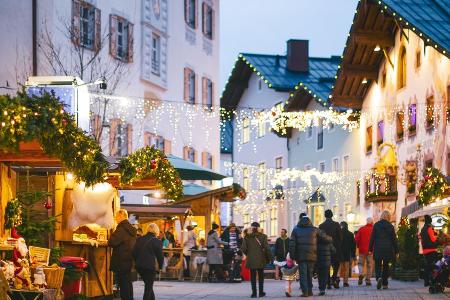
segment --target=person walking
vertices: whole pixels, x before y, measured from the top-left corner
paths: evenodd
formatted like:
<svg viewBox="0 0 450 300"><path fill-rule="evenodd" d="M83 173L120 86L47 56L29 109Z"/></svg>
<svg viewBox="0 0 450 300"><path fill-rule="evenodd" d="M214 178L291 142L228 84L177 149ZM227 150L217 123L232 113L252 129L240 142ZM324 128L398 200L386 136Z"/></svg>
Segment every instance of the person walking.
<svg viewBox="0 0 450 300"><path fill-rule="evenodd" d="M275 278L276 280L281 279L280 276L280 272L281 268L279 268L285 264L286 264L286 259L289 249L289 238L287 234L287 230L282 228L280 236L276 239L274 252L275 254Z"/></svg>
<svg viewBox="0 0 450 300"><path fill-rule="evenodd" d="M348 224L344 221L340 223L342 231L343 238L342 243L342 255L341 266L340 266L343 279L343 287L350 287L348 282L352 267L352 261L356 261L356 245L353 233L348 230Z"/></svg>
<svg viewBox="0 0 450 300"><path fill-rule="evenodd" d="M326 220L321 224L319 225L319 229L323 230L326 234L332 238L335 250L331 257L331 266L333 269L332 277L329 280L327 286L330 290L332 285L335 289L339 288L339 278L338 274L339 270L340 262L342 258L342 233L341 228L338 222L333 221L333 212L329 209L325 211L325 216Z"/></svg>
<svg viewBox="0 0 450 300"><path fill-rule="evenodd" d="M158 271L162 269L164 257L162 249L163 247L162 242L158 237L160 233L159 227L154 223L150 223L147 228L147 234L138 238L133 250L133 255L137 271L142 278L145 284L144 291L143 300L154 300L155 298L153 287L155 276Z"/></svg>
<svg viewBox="0 0 450 300"><path fill-rule="evenodd" d="M122 300L133 300L133 287L131 277L131 273L133 262L132 251L136 241L137 231L128 221L128 214L126 210L120 208L115 215L117 226L115 230L108 241L108 246L112 248L112 253L110 267L110 271L114 272L116 277L120 292L120 296Z"/></svg>
<svg viewBox="0 0 450 300"><path fill-rule="evenodd" d="M207 238L207 263L210 267L209 277L211 278L213 273L214 273L218 281L222 282L224 278L223 273L223 259L221 246L229 244L220 239L217 230L220 226L214 223L212 225L212 230L209 231Z"/></svg>
<svg viewBox="0 0 450 300"><path fill-rule="evenodd" d="M187 232L183 245L183 254L185 258L186 262L186 268L184 271L184 277L190 277L190 264L191 250L196 247L197 241L196 243L197 237L197 236L194 231L193 232L194 227L190 225L186 226Z"/></svg>
<svg viewBox="0 0 450 300"><path fill-rule="evenodd" d="M228 227L224 231L221 236L221 240L227 243L223 249L223 262L226 272L228 275L228 281L232 282L239 277L240 269L235 264L232 267L233 259L238 252L242 244L242 238L241 234L239 230L234 223L230 223Z"/></svg>
<svg viewBox="0 0 450 300"><path fill-rule="evenodd" d="M359 272L358 285L362 285L364 279L365 277L366 286L371 286L371 280L373 259L372 255L369 251L369 245L372 232L373 228L373 218L369 217L367 220L367 224L360 228L357 233L355 237L355 241L358 249L358 266ZM364 275L364 266L366 271Z"/></svg>
<svg viewBox="0 0 450 300"><path fill-rule="evenodd" d="M437 238L435 235L434 229L432 223L432 219L429 215L425 215L424 218L425 223L421 230L420 234L420 238L424 257L426 262L424 276L424 286L426 287L430 285L430 280L434 265L438 259L437 254L437 249L438 243Z"/></svg>
<svg viewBox="0 0 450 300"><path fill-rule="evenodd" d="M301 297L306 297L313 296L312 289L312 275L314 266L317 260L317 249L318 241L331 242L332 238L328 236L325 232L312 225L311 220L307 217L302 217L297 225L293 230L291 234L289 248L289 252L291 256L298 264L300 272L300 284L302 292Z"/></svg>
<svg viewBox="0 0 450 300"><path fill-rule="evenodd" d="M257 222L253 222L251 225L251 231L244 237L241 251L246 255L246 267L250 269L251 285L252 291L251 298L257 298L256 278L258 275L259 283L259 297L263 297L267 294L264 291L264 266L272 260L272 254L269 248L267 237L268 236L258 231L261 225Z"/></svg>
<svg viewBox="0 0 450 300"><path fill-rule="evenodd" d="M318 277L319 291L319 296L324 296L325 294L326 287L329 281L330 273L331 257L335 250L335 249L332 243L331 237L329 240L319 240L317 244L317 259L316 268Z"/></svg>
<svg viewBox="0 0 450 300"><path fill-rule="evenodd" d="M395 233L394 226L390 222L391 216L389 211L385 210L380 214L380 221L376 222L373 228L369 245L369 251L373 253L375 264L375 269L377 284L377 289L387 289L388 287L389 268L389 264L393 262L398 252L397 238Z"/></svg>

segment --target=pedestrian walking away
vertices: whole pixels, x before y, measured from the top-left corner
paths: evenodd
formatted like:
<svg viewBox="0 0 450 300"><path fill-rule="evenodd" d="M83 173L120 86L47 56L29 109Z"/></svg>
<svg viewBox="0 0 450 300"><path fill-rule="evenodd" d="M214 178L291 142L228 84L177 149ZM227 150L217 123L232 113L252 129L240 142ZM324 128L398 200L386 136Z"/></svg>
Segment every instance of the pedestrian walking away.
<svg viewBox="0 0 450 300"><path fill-rule="evenodd" d="M274 263L275 267L275 278L276 280L281 279L280 275L281 267L285 265L286 263L286 258L288 253L289 247L289 238L287 234L287 230L282 228L281 232L280 237L278 237L275 243L275 247L274 251L275 255L275 259Z"/></svg>
<svg viewBox="0 0 450 300"><path fill-rule="evenodd" d="M326 287L329 281L330 273L331 257L335 250L333 245L331 237L329 240L319 240L317 244L317 257L316 268L318 276L319 290L319 296L325 295Z"/></svg>
<svg viewBox="0 0 450 300"><path fill-rule="evenodd" d="M246 267L250 269L252 294L251 295L252 299L257 297L256 278L258 275L259 283L259 297L263 297L266 295L264 291L264 268L272 259L272 254L269 248L267 236L259 231L260 225L258 222L253 222L251 225L251 231L244 238L242 246L242 250L246 257Z"/></svg>
<svg viewBox="0 0 450 300"><path fill-rule="evenodd" d="M397 238L395 232L394 226L390 223L391 217L390 212L386 210L381 213L380 221L376 222L373 228L369 245L369 251L373 253L375 264L375 269L377 284L377 289L387 289L388 287L389 268L390 268L389 264L393 262L398 252Z"/></svg>
<svg viewBox="0 0 450 300"><path fill-rule="evenodd" d="M186 267L184 271L184 277L190 277L190 264L191 250L196 247L197 243L197 236L194 231L194 227L190 225L189 225L185 228L187 229L187 233L185 237L184 236L183 251L183 256L185 257L186 263Z"/></svg>
<svg viewBox="0 0 450 300"><path fill-rule="evenodd" d="M128 222L128 214L126 210L121 209L116 212L115 217L116 222L118 225L108 241L108 246L112 247L112 253L110 266L110 270L115 273L120 293L121 300L133 300L133 287L131 277L131 273L133 262L132 252L136 241L137 233L135 228Z"/></svg>
<svg viewBox="0 0 450 300"><path fill-rule="evenodd" d="M317 249L318 241L327 241L331 242L332 238L323 231L312 225L311 220L307 217L302 217L297 225L293 230L291 234L289 252L291 256L298 264L300 272L300 284L302 293L300 297L306 297L313 296L312 287L313 289L312 278L313 269L317 260Z"/></svg>
<svg viewBox="0 0 450 300"><path fill-rule="evenodd" d="M425 223L420 233L420 238L423 251L423 255L425 259L426 263L424 273L424 286L426 287L430 285L430 279L432 274L433 268L435 264L438 259L437 246L439 245L434 230L432 223L432 219L429 215L425 215L424 218Z"/></svg>
<svg viewBox="0 0 450 300"><path fill-rule="evenodd" d="M342 257L341 264L340 268L343 279L343 287L349 287L349 282L348 284L349 277L351 273L352 267L352 262L356 260L356 245L353 233L348 230L348 224L344 221L340 223L342 231L343 238L342 243Z"/></svg>
<svg viewBox="0 0 450 300"><path fill-rule="evenodd" d="M331 267L333 268L333 272L327 286L329 289L332 286L339 289L339 273L340 262L342 258L342 233L341 228L338 222L333 221L333 212L329 209L325 211L325 216L326 220L318 228L322 230L333 239L333 244L335 251L331 257Z"/></svg>
<svg viewBox="0 0 450 300"><path fill-rule="evenodd" d="M137 239L135 246L133 250L133 255L137 271L142 278L145 284L144 291L143 300L154 300L155 298L153 287L155 276L158 271L162 269L163 263L163 253L162 251L163 245L161 240L157 238L160 234L159 227L154 223L150 223L147 228L147 234Z"/></svg>
<svg viewBox="0 0 450 300"><path fill-rule="evenodd" d="M221 240L218 235L217 230L219 229L219 225L212 223L212 230L208 231L207 242L207 262L210 267L209 278L211 281L213 274L220 283L224 280L223 269L223 257L221 245L228 245L228 243Z"/></svg>
<svg viewBox="0 0 450 300"><path fill-rule="evenodd" d="M373 262L373 257L369 250L369 245L372 232L373 228L373 218L369 217L367 220L367 224L360 228L357 233L355 237L355 241L358 249L358 270L359 272L358 285L362 285L364 278L367 286L371 285L372 268Z"/></svg>

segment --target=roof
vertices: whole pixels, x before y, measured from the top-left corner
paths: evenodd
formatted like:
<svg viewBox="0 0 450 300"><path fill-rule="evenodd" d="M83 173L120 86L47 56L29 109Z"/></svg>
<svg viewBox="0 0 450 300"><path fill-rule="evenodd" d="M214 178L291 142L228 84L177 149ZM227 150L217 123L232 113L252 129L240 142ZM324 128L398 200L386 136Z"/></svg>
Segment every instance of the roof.
<svg viewBox="0 0 450 300"><path fill-rule="evenodd" d="M322 104L326 106L327 100L332 87L334 77L336 73L340 58L336 56L328 58L323 58L309 57L309 72L295 72L291 71L286 68L286 56L248 53L241 53L228 80L221 98L221 106L229 109L233 109L237 106L244 91L247 87L249 78L253 74L259 75L269 87L277 91L290 92L300 88L306 88L305 91L312 96L310 98L320 99Z"/></svg>
<svg viewBox="0 0 450 300"><path fill-rule="evenodd" d="M157 205L130 204L121 204L121 208L126 209L129 214L133 214L142 217L164 217L171 216L184 215L190 212L191 206L189 205L163 205L165 204Z"/></svg>

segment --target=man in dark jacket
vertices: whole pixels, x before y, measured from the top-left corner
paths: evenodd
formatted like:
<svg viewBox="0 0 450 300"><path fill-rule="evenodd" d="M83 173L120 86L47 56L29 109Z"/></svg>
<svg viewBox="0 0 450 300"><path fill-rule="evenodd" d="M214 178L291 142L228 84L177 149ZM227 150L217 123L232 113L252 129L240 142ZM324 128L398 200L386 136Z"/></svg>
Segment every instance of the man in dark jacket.
<svg viewBox="0 0 450 300"><path fill-rule="evenodd" d="M317 247L318 241L331 241L331 238L322 231L312 225L311 220L307 217L302 217L297 226L293 229L290 240L289 252L292 258L298 263L300 272L300 282L302 293L301 297L305 297L312 296L312 275L314 266L317 260Z"/></svg>
<svg viewBox="0 0 450 300"><path fill-rule="evenodd" d="M116 230L112 233L107 245L113 248L112 253L110 268L111 271L115 272L120 292L120 296L122 300L133 300L133 288L131 278L131 271L133 263L132 251L136 240L136 229L128 222L128 214L126 210L121 209L116 212L115 218L117 223Z"/></svg>
<svg viewBox="0 0 450 300"><path fill-rule="evenodd" d="M342 247L341 273L343 274L343 279L344 281L343 286L347 287L349 286L348 282L349 276L351 273L352 261L356 260L356 245L353 233L348 230L348 224L344 221L340 223L342 231L343 236Z"/></svg>
<svg viewBox="0 0 450 300"><path fill-rule="evenodd" d="M328 241L321 241L323 240L318 241L317 250L317 264L316 264L318 276L319 290L319 296L325 296L325 290L329 280L329 274L331 262L331 257L335 250L334 248L331 237Z"/></svg>
<svg viewBox="0 0 450 300"><path fill-rule="evenodd" d="M382 285L384 290L388 288L389 265L395 258L398 251L397 239L393 225L390 222L391 216L389 211L385 210L382 213L378 222L374 225L369 245L369 251L373 253L375 264L375 270L377 282L377 289L381 289Z"/></svg>
<svg viewBox="0 0 450 300"><path fill-rule="evenodd" d="M331 265L333 269L333 273L331 278L328 283L328 288L331 288L332 284L335 288L339 288L339 279L338 274L339 270L340 262L342 258L342 233L340 225L338 222L333 221L333 212L329 209L325 211L325 216L326 220L321 224L320 223L319 229L323 230L329 236L333 239L333 244L335 251L331 257Z"/></svg>
<svg viewBox="0 0 450 300"><path fill-rule="evenodd" d="M425 215L424 218L425 223L420 233L421 244L422 246L423 252L426 262L424 277L424 285L429 287L431 274L433 270L433 267L437 260L437 245L438 247L437 237L435 236L434 229L432 225L432 219L429 215Z"/></svg>
<svg viewBox="0 0 450 300"><path fill-rule="evenodd" d="M286 261L286 257L289 250L289 238L287 235L287 230L282 228L281 232L281 236L276 239L274 252L275 254L275 258L277 262L284 262ZM281 279L280 276L280 267L277 265L275 265L275 279Z"/></svg>

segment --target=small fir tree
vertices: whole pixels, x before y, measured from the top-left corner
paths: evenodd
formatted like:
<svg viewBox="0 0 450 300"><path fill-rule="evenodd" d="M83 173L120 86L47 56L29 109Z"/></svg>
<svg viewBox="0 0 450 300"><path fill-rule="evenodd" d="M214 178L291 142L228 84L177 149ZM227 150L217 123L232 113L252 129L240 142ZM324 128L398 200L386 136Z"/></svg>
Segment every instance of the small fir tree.
<svg viewBox="0 0 450 300"><path fill-rule="evenodd" d="M402 218L400 222L399 227L397 232L399 253L398 266L403 270L417 270L419 262L419 253L418 255L419 248L418 233L417 224L409 222L407 218Z"/></svg>

